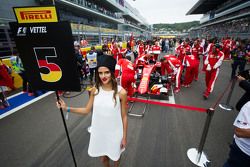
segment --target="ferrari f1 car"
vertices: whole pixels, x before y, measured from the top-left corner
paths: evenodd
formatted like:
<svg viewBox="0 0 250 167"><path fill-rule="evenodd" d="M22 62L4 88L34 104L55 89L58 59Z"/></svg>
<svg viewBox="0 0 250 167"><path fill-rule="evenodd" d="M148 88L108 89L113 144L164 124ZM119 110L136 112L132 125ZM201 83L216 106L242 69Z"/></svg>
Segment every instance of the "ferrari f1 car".
<svg viewBox="0 0 250 167"><path fill-rule="evenodd" d="M171 86L171 83L168 76L162 76L161 73L161 62L152 63L152 60L150 63L150 55L140 55L135 62L136 72L137 70L136 89L134 96L136 97L140 96L141 97L146 97L146 100L152 99L163 100L168 100L169 95ZM129 115L135 116L142 117L146 111L148 104L145 105L143 110L141 114L137 114L131 113L132 110L134 106L134 103L132 103L128 112Z"/></svg>

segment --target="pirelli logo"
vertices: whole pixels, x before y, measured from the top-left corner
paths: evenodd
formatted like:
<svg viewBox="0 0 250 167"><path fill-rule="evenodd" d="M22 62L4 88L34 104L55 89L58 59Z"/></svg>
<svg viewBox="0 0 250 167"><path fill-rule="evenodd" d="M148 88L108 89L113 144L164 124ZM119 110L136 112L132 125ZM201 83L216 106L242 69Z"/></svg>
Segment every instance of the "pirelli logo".
<svg viewBox="0 0 250 167"><path fill-rule="evenodd" d="M58 22L58 20L55 7L54 6L52 7L36 7L18 8L14 8L14 10L16 17L18 21L18 23L32 23L49 22Z"/></svg>

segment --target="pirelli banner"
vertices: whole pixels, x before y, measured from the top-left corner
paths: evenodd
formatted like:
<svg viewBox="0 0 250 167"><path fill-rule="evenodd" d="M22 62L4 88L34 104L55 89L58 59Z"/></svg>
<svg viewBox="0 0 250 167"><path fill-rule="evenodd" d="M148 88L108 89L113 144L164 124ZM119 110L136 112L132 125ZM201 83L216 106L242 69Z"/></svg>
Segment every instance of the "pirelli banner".
<svg viewBox="0 0 250 167"><path fill-rule="evenodd" d="M53 6L49 6L45 7L15 7L13 8L15 13L15 15L17 19L18 23L43 23L54 22L58 22L57 14L56 12L56 8Z"/></svg>
<svg viewBox="0 0 250 167"><path fill-rule="evenodd" d="M72 91L80 91L80 82L77 70L77 66L73 43L72 33L70 23L65 21L63 22L58 22L55 7L23 7L21 8L14 8L14 9L18 22L11 22L10 25L16 44L21 59L29 81L36 90L44 90L55 91L59 90Z"/></svg>

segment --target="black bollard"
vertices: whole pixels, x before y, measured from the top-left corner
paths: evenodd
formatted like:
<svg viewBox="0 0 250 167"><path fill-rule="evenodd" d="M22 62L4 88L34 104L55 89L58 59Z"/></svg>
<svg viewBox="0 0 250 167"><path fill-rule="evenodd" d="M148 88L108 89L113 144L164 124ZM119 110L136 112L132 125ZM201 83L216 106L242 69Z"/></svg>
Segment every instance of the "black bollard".
<svg viewBox="0 0 250 167"><path fill-rule="evenodd" d="M225 104L221 103L220 105L219 103L219 107L225 110L229 111L233 110L233 109L232 105L231 107L229 103L234 89L237 79L235 76L232 80L232 84L230 90Z"/></svg>

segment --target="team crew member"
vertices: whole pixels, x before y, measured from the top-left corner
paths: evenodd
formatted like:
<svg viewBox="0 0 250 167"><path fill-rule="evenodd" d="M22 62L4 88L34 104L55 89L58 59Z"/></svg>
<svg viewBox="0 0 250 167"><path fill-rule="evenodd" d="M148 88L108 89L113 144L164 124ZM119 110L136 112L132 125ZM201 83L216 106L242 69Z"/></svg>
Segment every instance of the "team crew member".
<svg viewBox="0 0 250 167"><path fill-rule="evenodd" d="M180 92L181 72L182 74L183 67L181 61L173 55L165 55L161 60L162 64L161 65L161 74L164 75L165 75L166 71L167 73L172 75L172 79L175 83L174 93L176 93Z"/></svg>
<svg viewBox="0 0 250 167"><path fill-rule="evenodd" d="M94 75L97 65L97 53L95 52L95 48L96 47L92 46L90 51L87 55L87 61L89 66L90 76L90 81L92 84Z"/></svg>
<svg viewBox="0 0 250 167"><path fill-rule="evenodd" d="M150 46L149 41L147 41L145 47L145 54L148 54L150 49Z"/></svg>
<svg viewBox="0 0 250 167"><path fill-rule="evenodd" d="M139 56L145 53L144 46L143 42L141 41L139 41L139 45L137 46L137 50L138 56Z"/></svg>
<svg viewBox="0 0 250 167"><path fill-rule="evenodd" d="M206 74L205 78L206 84L206 89L203 95L204 99L207 99L210 94L213 90L215 82L218 76L220 67L224 58L224 53L219 50L220 46L221 45L217 44L212 47L212 52L210 52L206 58L205 62L204 63L206 67Z"/></svg>
<svg viewBox="0 0 250 167"><path fill-rule="evenodd" d="M93 110L91 126L90 141L89 140L88 154L92 157L100 157L104 167L110 167L110 159L114 161L114 166L118 167L121 154L124 150L126 146L127 140L127 129L128 125L127 116L127 95L126 91L120 86L118 86L114 74L115 70L116 60L111 56L101 55L98 61L96 84L91 90L89 100L85 108L81 108L69 107L61 98L57 104L57 108L61 108L65 111L71 112L84 115L89 113Z"/></svg>
<svg viewBox="0 0 250 167"><path fill-rule="evenodd" d="M235 128L234 133L234 139L233 143L230 147L230 151L228 160L227 161L224 165L223 167L249 167L250 165L250 101L248 101L241 109L238 115L233 124Z"/></svg>
<svg viewBox="0 0 250 167"><path fill-rule="evenodd" d="M185 87L190 87L190 85L195 77L196 71L197 66L199 66L199 61L193 54L192 56L190 52L186 52L186 55L184 56L183 65L186 67L185 78L183 85Z"/></svg>
<svg viewBox="0 0 250 167"><path fill-rule="evenodd" d="M198 63L195 68L194 74L194 78L197 82L198 78L199 70L200 55L204 54L203 53L203 47L201 46L199 41L197 40L195 40L194 43L193 47L191 51L192 51L192 56L193 54L195 58L198 62Z"/></svg>
<svg viewBox="0 0 250 167"><path fill-rule="evenodd" d="M205 63L204 63L208 54L208 53L212 52L212 49L214 45L214 39L210 39L209 42L209 43L204 53L203 60L203 66L202 71L206 72L204 71L206 71L206 67Z"/></svg>
<svg viewBox="0 0 250 167"><path fill-rule="evenodd" d="M155 45L152 46L152 53L154 56L154 61L157 61L158 59L159 54L161 53L161 49L159 45L159 42L157 41L156 40Z"/></svg>
<svg viewBox="0 0 250 167"><path fill-rule="evenodd" d="M134 50L135 43L133 34L132 32L130 38L129 42L130 48L131 46L131 51L135 51Z"/></svg>
<svg viewBox="0 0 250 167"><path fill-rule="evenodd" d="M175 51L179 60L182 62L183 62L183 58L184 58L186 52L191 52L191 47L189 45L187 40L184 40L186 41L182 41L184 42L176 48Z"/></svg>
<svg viewBox="0 0 250 167"><path fill-rule="evenodd" d="M230 54L231 46L231 42L230 38L228 38L223 41L223 46L222 51L224 54L224 59L228 60L229 58L230 60Z"/></svg>
<svg viewBox="0 0 250 167"><path fill-rule="evenodd" d="M118 77L120 71L121 71L121 75L120 82L122 87L127 91L127 95L130 96L132 96L134 92L133 89L133 83L135 83L135 71L132 62L130 61L130 57L125 57L127 58L123 58L118 61L115 68L115 76Z"/></svg>
<svg viewBox="0 0 250 167"><path fill-rule="evenodd" d="M145 65L150 63L149 62L153 56L150 54L144 54L136 58L135 62L135 66L137 67L141 65Z"/></svg>
<svg viewBox="0 0 250 167"><path fill-rule="evenodd" d="M122 48L122 43L119 43L118 46L118 60L117 61L123 58L124 56L125 54L126 56L127 50L128 52L127 48Z"/></svg>
<svg viewBox="0 0 250 167"><path fill-rule="evenodd" d="M117 61L118 61L120 50L119 52L118 44L115 42L112 46L111 44L110 51L111 49L111 54L112 54L114 59Z"/></svg>

